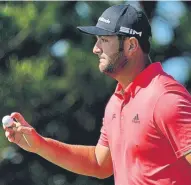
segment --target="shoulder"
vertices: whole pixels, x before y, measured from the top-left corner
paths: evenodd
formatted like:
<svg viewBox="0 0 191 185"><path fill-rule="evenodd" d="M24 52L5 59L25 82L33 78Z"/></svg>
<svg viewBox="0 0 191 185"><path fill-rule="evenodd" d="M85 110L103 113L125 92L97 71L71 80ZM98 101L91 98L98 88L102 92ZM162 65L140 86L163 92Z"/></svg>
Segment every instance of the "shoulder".
<svg viewBox="0 0 191 185"><path fill-rule="evenodd" d="M173 83L175 84L169 84L164 87L164 90L158 98L155 104L153 115L155 120L159 121L159 120L164 122L167 123L172 123L177 121L178 120L182 120L188 118L186 117L190 117L191 107L191 97L189 93L183 86L178 83Z"/></svg>
<svg viewBox="0 0 191 185"><path fill-rule="evenodd" d="M159 75L158 75L154 81L154 85L153 86L155 91L157 95L155 101L154 112L154 116L158 115L163 116L168 114L170 116L174 116L184 109L189 108L191 105L191 98L190 94L184 86L178 82L171 76L164 72Z"/></svg>
<svg viewBox="0 0 191 185"><path fill-rule="evenodd" d="M153 81L152 86L157 95L156 97L158 100L157 102L163 101L167 98L170 98L170 100L176 99L178 96L179 98L183 97L187 99L191 98L190 97L190 94L184 86L177 81L171 76L164 72L163 72L158 75L157 75Z"/></svg>
<svg viewBox="0 0 191 185"><path fill-rule="evenodd" d="M178 82L172 77L169 75L165 73L159 76L156 84L158 88L157 89L160 93L158 94L158 98L156 103L160 103L165 102L166 104L167 105L173 103L171 104L176 104L181 102L181 100L183 100L190 101L191 99L190 93L187 90L183 85Z"/></svg>

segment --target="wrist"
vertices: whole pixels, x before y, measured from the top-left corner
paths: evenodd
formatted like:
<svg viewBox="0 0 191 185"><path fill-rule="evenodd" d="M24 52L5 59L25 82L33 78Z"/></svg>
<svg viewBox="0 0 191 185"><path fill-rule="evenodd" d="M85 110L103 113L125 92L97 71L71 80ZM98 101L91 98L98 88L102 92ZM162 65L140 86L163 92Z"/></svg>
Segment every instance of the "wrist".
<svg viewBox="0 0 191 185"><path fill-rule="evenodd" d="M35 154L41 155L46 141L45 138L46 137L43 137L39 135L38 134L39 139L38 137L38 143L37 141L38 144L37 145L34 153L37 153Z"/></svg>

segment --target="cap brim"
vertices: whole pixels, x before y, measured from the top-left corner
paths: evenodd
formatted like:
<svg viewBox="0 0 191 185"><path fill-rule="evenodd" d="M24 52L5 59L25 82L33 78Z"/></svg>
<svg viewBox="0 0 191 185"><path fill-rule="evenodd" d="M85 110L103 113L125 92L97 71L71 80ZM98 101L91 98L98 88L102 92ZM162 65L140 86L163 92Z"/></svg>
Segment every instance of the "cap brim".
<svg viewBox="0 0 191 185"><path fill-rule="evenodd" d="M95 26L82 26L82 27L80 26L78 27L77 28L77 29L84 33L92 35L104 36L111 35L116 35L116 33L109 31L103 29Z"/></svg>

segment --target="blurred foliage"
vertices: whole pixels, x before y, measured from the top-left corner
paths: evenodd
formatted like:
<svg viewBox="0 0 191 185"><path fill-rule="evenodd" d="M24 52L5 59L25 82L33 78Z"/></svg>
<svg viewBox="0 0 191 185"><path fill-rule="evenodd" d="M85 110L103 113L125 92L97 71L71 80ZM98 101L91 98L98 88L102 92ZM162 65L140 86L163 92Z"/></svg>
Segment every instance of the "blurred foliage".
<svg viewBox="0 0 191 185"><path fill-rule="evenodd" d="M96 56L91 53L95 38L78 32L75 26L82 25L95 25L98 17L102 11L111 5L120 3L116 1L92 2L77 2L73 1L69 2L65 1L61 2L0 2L0 11L1 21L0 28L1 32L0 41L0 57L1 61L0 70L0 98L1 108L0 115L1 117L15 111L21 112L29 123L35 127L38 132L44 136L50 137L67 143L89 145L95 145L99 137L105 105L115 88L116 82L100 73L98 67L98 60ZM12 184L29 185L84 185L113 184L113 177L104 180L100 180L90 177L86 177L74 174L58 167L33 154L25 152L13 144L7 142L7 141L1 128L0 133L0 185L14 185ZM162 47L152 40L153 48L151 52L151 56L153 60L162 60L179 55L183 55L191 50L191 38L189 24L191 17L190 11L182 18L180 26L173 30L177 36L170 45ZM59 40L64 40L68 43L68 47L62 55L57 56L52 49ZM155 10L157 2L142 2L142 7L146 12L151 20ZM191 83L190 79L186 85L189 90ZM189 4L184 2L189 9ZM58 47L56 51L61 50Z"/></svg>

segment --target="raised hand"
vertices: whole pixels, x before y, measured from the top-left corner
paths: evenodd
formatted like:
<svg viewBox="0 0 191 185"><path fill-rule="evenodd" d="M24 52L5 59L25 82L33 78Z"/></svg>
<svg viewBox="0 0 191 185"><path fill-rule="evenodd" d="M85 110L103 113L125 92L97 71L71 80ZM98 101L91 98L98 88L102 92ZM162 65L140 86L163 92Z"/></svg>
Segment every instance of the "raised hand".
<svg viewBox="0 0 191 185"><path fill-rule="evenodd" d="M5 135L8 139L9 141L14 143L18 145L20 147L27 151L37 153L40 147L40 142L42 138L36 131L29 123L25 121L24 117L19 113L16 112L11 114L11 118L17 120L15 121L14 121L11 127L6 127L4 124L3 127L5 131Z"/></svg>

